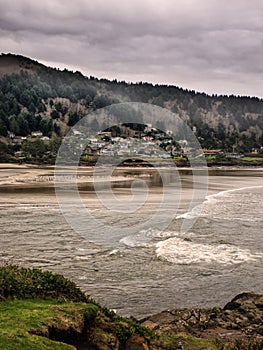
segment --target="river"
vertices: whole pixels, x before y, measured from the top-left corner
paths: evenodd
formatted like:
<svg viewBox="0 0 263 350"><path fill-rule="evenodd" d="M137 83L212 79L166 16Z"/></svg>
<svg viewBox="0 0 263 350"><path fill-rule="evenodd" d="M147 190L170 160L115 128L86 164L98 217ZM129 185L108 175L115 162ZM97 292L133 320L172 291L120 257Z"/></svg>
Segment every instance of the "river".
<svg viewBox="0 0 263 350"><path fill-rule="evenodd" d="M245 291L263 292L262 272L263 252L262 223L263 191L263 169L215 169L209 171L208 184L208 192L201 211L196 215L195 208L189 209L193 188L191 170L179 170L181 197L176 214L166 228L158 230L149 226L151 215L162 199L162 182L157 174L148 169L120 169L115 173L116 179L112 190L121 206L132 196L131 185L135 178L139 185L135 187L137 197L145 189L144 185L140 185L140 181L145 182L148 188L147 203L139 210L119 211L116 217L105 207L85 176L90 178L92 172L82 169L82 181L79 188L82 200L97 220L108 220L113 227L118 223L123 229L119 236L113 236L113 231L102 232L100 226L96 227L91 221L86 223L86 235L80 234L73 229L65 219L58 204L52 183L53 169L40 169L23 167L0 166L1 193L0 206L1 245L0 250L1 261L45 269L60 273L73 280L86 292L102 304L116 310L123 316L132 315L139 318L173 307L200 307L217 305L221 306L238 293ZM147 229L127 235L125 228L139 222L148 222ZM195 218L194 223L185 233L181 231L182 224Z"/></svg>

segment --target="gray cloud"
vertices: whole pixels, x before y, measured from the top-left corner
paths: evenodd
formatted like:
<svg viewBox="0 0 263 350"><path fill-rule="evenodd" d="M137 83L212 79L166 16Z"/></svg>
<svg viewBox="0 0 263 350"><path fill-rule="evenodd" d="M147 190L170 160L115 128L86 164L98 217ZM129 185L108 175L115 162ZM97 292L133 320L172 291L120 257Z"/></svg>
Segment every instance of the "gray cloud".
<svg viewBox="0 0 263 350"><path fill-rule="evenodd" d="M131 81L146 81L173 84L210 93L228 93L263 96L263 70L262 66L263 48L263 2L256 0L134 0L99 0L95 1L79 0L72 2L65 0L48 0L41 2L30 0L18 0L11 2L0 0L0 42L2 51L18 53L37 59L42 62L62 68L66 67L83 71L85 74Z"/></svg>

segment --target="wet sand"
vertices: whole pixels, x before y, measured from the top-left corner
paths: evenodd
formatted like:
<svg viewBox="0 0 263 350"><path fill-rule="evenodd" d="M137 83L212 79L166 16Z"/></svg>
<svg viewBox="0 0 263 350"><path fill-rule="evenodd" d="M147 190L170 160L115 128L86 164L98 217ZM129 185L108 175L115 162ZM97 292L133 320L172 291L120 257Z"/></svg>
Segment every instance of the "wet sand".
<svg viewBox="0 0 263 350"><path fill-rule="evenodd" d="M15 164L6 164L0 163L0 192L11 192L39 191L40 193L49 192L54 192L54 175L56 175L56 183L59 184L61 177L61 183L71 183L75 181L74 169L70 167L65 167L57 171L54 166L45 166L43 167L30 164L25 164L21 165ZM154 185L158 195L160 189L158 188L161 182L158 172L160 169L140 167L118 167L110 177L104 174L102 169L96 168L96 177L93 176L94 171L94 167L90 167L80 166L77 172L77 181L80 191L94 191L94 181L97 184L110 181L113 189L115 187L119 195L122 194L127 195L134 179L141 179L149 185ZM208 187L207 195L214 194L221 191L247 186L247 177L259 178L263 176L263 169L257 168L235 168L221 167L219 168L209 168L207 181ZM181 182L183 194L193 188L193 180L191 168L184 168L176 169L175 167L175 171L179 171L179 181ZM207 174L203 174L201 169L201 177ZM204 186L206 181L204 178ZM96 189L100 188L97 185Z"/></svg>

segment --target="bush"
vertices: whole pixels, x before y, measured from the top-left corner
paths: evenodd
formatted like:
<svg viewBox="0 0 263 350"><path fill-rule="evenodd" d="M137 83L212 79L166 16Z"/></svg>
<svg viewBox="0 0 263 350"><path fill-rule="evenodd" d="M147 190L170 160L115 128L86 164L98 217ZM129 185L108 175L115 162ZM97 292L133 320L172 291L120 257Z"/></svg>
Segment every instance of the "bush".
<svg viewBox="0 0 263 350"><path fill-rule="evenodd" d="M89 305L86 311L85 312L84 316L85 318L85 322L88 323L89 323L94 320L97 316L99 310L99 306L98 306L94 304L89 304Z"/></svg>
<svg viewBox="0 0 263 350"><path fill-rule="evenodd" d="M0 300L13 299L20 299L43 298L60 299L77 302L86 302L90 300L75 284L75 283L58 274L54 274L51 272L38 269L21 268L15 265L7 265L0 267Z"/></svg>

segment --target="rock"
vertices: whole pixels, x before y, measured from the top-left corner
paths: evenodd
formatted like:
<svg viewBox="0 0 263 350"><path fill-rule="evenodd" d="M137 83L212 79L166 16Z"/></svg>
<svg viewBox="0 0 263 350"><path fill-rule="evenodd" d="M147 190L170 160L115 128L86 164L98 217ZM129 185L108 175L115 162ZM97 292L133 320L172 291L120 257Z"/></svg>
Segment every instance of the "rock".
<svg viewBox="0 0 263 350"><path fill-rule="evenodd" d="M158 323L159 325L163 323L168 324L166 323L174 322L174 318L173 314L169 311L164 311L156 315L156 319L158 320ZM149 319L153 322L155 322L155 316L155 315L154 315L147 319Z"/></svg>
<svg viewBox="0 0 263 350"><path fill-rule="evenodd" d="M146 320L146 321L142 323L142 326L152 330L157 330L159 327L158 323L153 322L149 320Z"/></svg>
<svg viewBox="0 0 263 350"><path fill-rule="evenodd" d="M223 309L219 308L205 309L176 309L168 310L144 320L144 324L149 324L159 335L170 335L182 332L184 333L202 337L213 335L220 338L222 333L230 337L240 337L240 333L243 337L252 336L263 338L263 296L249 292L240 294L227 303Z"/></svg>
<svg viewBox="0 0 263 350"><path fill-rule="evenodd" d="M110 333L107 333L103 331L100 329L94 329L92 333L92 337L90 339L90 344L92 347L93 348L97 350L118 350L119 348L119 342L116 336Z"/></svg>
<svg viewBox="0 0 263 350"><path fill-rule="evenodd" d="M225 312L227 310L234 310L238 309L241 305L240 303L234 301L230 301L232 302L227 303L224 308Z"/></svg>
<svg viewBox="0 0 263 350"><path fill-rule="evenodd" d="M132 335L128 340L126 343L125 350L150 350L150 349L146 341L143 337L136 335Z"/></svg>

